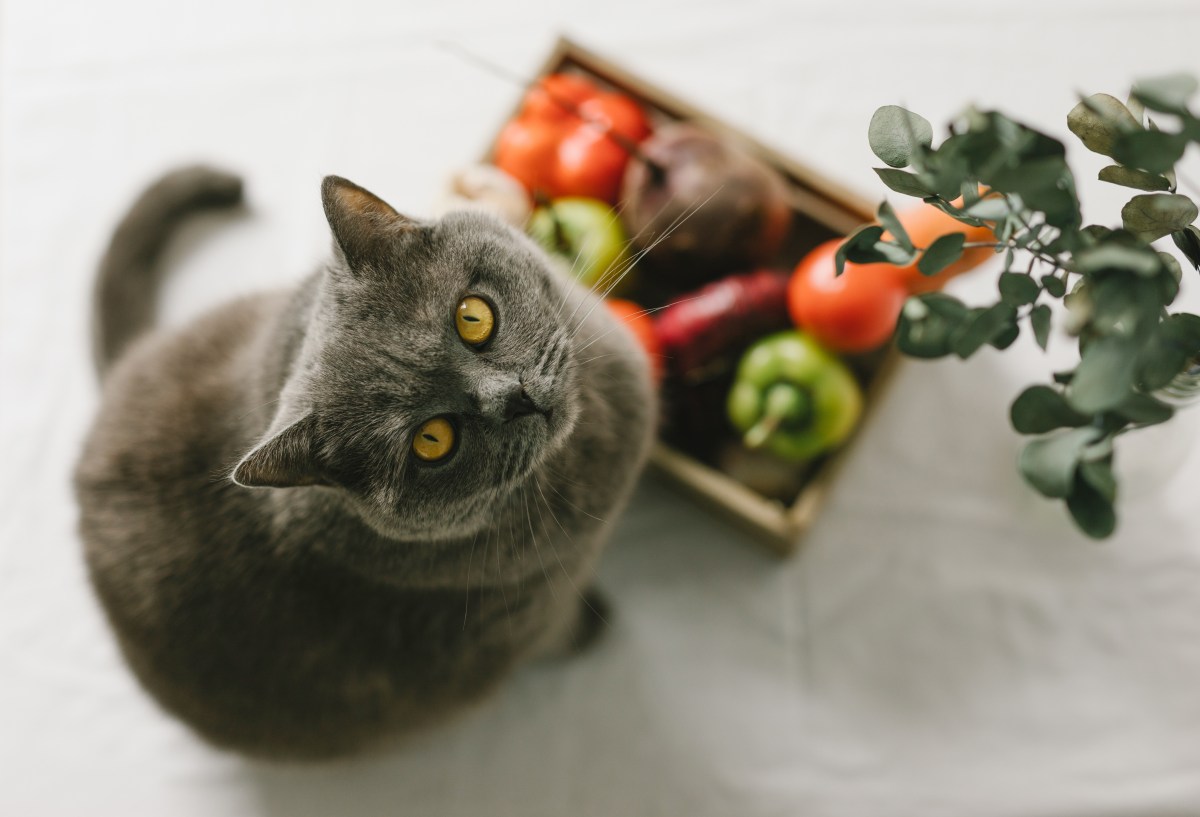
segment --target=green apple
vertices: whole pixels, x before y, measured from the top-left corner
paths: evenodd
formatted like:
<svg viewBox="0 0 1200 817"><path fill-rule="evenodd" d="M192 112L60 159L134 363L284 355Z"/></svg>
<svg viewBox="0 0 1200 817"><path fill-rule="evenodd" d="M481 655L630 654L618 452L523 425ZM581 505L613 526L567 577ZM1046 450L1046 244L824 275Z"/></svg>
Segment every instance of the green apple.
<svg viewBox="0 0 1200 817"><path fill-rule="evenodd" d="M536 208L528 224L528 233L554 257L560 258L582 284L601 294L618 296L629 291L632 285L631 260L626 232L615 212L604 201L582 197L563 197Z"/></svg>

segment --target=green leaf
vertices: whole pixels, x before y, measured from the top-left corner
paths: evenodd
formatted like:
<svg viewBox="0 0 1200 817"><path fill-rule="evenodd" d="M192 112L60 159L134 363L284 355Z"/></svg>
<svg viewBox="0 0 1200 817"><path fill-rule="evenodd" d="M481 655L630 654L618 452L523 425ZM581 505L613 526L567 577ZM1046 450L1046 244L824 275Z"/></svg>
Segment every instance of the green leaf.
<svg viewBox="0 0 1200 817"><path fill-rule="evenodd" d="M927 186L915 175L906 171L889 168L873 168L876 173L886 186L895 192L912 197L925 198L936 194Z"/></svg>
<svg viewBox="0 0 1200 817"><path fill-rule="evenodd" d="M1170 183L1164 176L1111 164L1100 170L1098 177L1101 181L1136 189L1147 191L1165 191L1170 189Z"/></svg>
<svg viewBox="0 0 1200 817"><path fill-rule="evenodd" d="M1132 133L1124 134L1114 143L1112 157L1123 165L1143 170L1152 174L1160 174L1171 170L1183 155L1188 143L1186 135L1153 130L1140 130Z"/></svg>
<svg viewBox="0 0 1200 817"><path fill-rule="evenodd" d="M1079 138L1087 149L1106 156L1114 156L1113 150L1115 142L1120 135L1128 131L1141 129L1140 124L1119 100L1107 94L1094 94L1084 99L1072 109L1067 118L1068 129Z"/></svg>
<svg viewBox="0 0 1200 817"><path fill-rule="evenodd" d="M1121 213L1124 227L1145 241L1149 242L1190 226L1200 213L1195 203L1186 196L1178 194L1147 194L1133 197L1122 209Z"/></svg>
<svg viewBox="0 0 1200 817"><path fill-rule="evenodd" d="M1056 390L1046 385L1035 385L1024 390L1010 406L1010 418L1013 428L1020 434L1041 434L1063 427L1079 427L1089 423L1091 418L1072 409L1063 396Z"/></svg>
<svg viewBox="0 0 1200 817"><path fill-rule="evenodd" d="M881 161L893 168L903 168L910 164L915 153L932 145L932 127L926 119L899 106L883 106L876 110L869 125L868 136L871 149Z"/></svg>
<svg viewBox="0 0 1200 817"><path fill-rule="evenodd" d="M914 246L911 240L892 207L885 201L879 205L877 212L877 218L890 234L894 243L907 250L913 250Z"/></svg>
<svg viewBox="0 0 1200 817"><path fill-rule="evenodd" d="M1182 229L1171 233L1172 238L1175 244L1196 269L1200 271L1200 229L1190 225Z"/></svg>
<svg viewBox="0 0 1200 817"><path fill-rule="evenodd" d="M962 359L968 358L984 345L1008 331L1011 325L1015 323L1016 308L1004 303L998 303L989 308L973 310L951 339L952 350Z"/></svg>
<svg viewBox="0 0 1200 817"><path fill-rule="evenodd" d="M1143 277L1151 277L1161 272L1161 263L1154 251L1140 245L1130 246L1117 240L1107 240L1102 243L1086 248L1073 256L1074 268L1077 272L1095 273L1112 270L1128 271Z"/></svg>
<svg viewBox="0 0 1200 817"><path fill-rule="evenodd" d="M1110 503L1115 501L1117 489L1117 484L1109 459L1085 461L1080 463L1078 475L1081 477L1105 499Z"/></svg>
<svg viewBox="0 0 1200 817"><path fill-rule="evenodd" d="M1014 343L1020 336L1020 326L1015 320L1001 332L988 341L989 345L998 350L1002 350L1006 349Z"/></svg>
<svg viewBox="0 0 1200 817"><path fill-rule="evenodd" d="M1051 296L1057 298L1061 298L1065 295L1066 289L1065 281L1053 274L1048 274L1039 279L1044 290Z"/></svg>
<svg viewBox="0 0 1200 817"><path fill-rule="evenodd" d="M965 233L956 232L940 236L931 244L921 256L918 262L918 269L921 274L927 276L936 275L961 257L966 237Z"/></svg>
<svg viewBox="0 0 1200 817"><path fill-rule="evenodd" d="M1090 314L1087 319L1088 329L1094 333L1132 338L1139 342L1146 340L1160 321L1162 308L1159 283L1162 277L1153 279L1132 275L1127 273L1092 275L1086 290L1086 298L1090 303ZM1068 301L1074 306L1074 296L1068 295L1064 302ZM1156 265L1160 263L1154 253L1150 252Z"/></svg>
<svg viewBox="0 0 1200 817"><path fill-rule="evenodd" d="M1099 481L1104 478L1097 475L1095 466L1085 473L1082 467L1072 487L1071 493L1066 497L1067 508L1076 524L1082 532L1094 539L1104 539L1112 534L1116 527L1116 517L1112 500L1094 486L1093 481ZM1114 495L1116 487L1114 480L1111 488ZM1111 476L1111 466L1109 472Z"/></svg>
<svg viewBox="0 0 1200 817"><path fill-rule="evenodd" d="M1143 389L1152 390L1164 387L1178 374L1183 371L1200 351L1200 317L1189 313L1177 313L1167 317L1156 328L1149 341L1142 350L1138 362L1138 380Z"/></svg>
<svg viewBox="0 0 1200 817"><path fill-rule="evenodd" d="M876 251L875 247L884 231L880 225L864 225L849 235L838 248L835 254L835 264L836 274L840 276L844 270L845 262L850 261L856 263L866 263L887 262L886 257Z"/></svg>
<svg viewBox="0 0 1200 817"><path fill-rule="evenodd" d="M944 357L952 352L950 339L969 314L968 308L957 299L942 293L931 293L908 298L901 313L896 334L899 348L901 352L912 357L930 359Z"/></svg>
<svg viewBox="0 0 1200 817"><path fill-rule="evenodd" d="M1113 411L1130 422L1140 425L1153 425L1165 422L1173 416L1174 412L1172 407L1148 395L1134 392Z"/></svg>
<svg viewBox="0 0 1200 817"><path fill-rule="evenodd" d="M1178 113L1186 111L1189 99L1197 91L1197 79L1189 74L1178 73L1159 77L1140 80L1134 84L1132 95L1148 108L1152 110L1169 113Z"/></svg>
<svg viewBox="0 0 1200 817"><path fill-rule="evenodd" d="M1000 294L1004 303L1014 306L1020 306L1032 303L1038 298L1041 290L1037 282L1028 274L1016 272L1006 272L1001 274L998 284Z"/></svg>
<svg viewBox="0 0 1200 817"><path fill-rule="evenodd" d="M1025 479L1043 495L1052 498L1066 498L1071 492L1075 483L1075 474L1084 448L1103 434L1098 428L1084 427L1031 441L1022 450L1019 460L1019 469Z"/></svg>
<svg viewBox="0 0 1200 817"><path fill-rule="evenodd" d="M874 250L888 263L899 266L906 266L912 263L916 257L916 250L911 246L905 247L895 243L881 240L875 243Z"/></svg>
<svg viewBox="0 0 1200 817"><path fill-rule="evenodd" d="M1037 344L1043 351L1047 349L1051 324L1051 308L1045 304L1039 304L1032 309L1029 319Z"/></svg>
<svg viewBox="0 0 1200 817"><path fill-rule="evenodd" d="M965 210L966 214L973 217L987 221L999 221L1008 216L1011 210L1009 202L1003 197L997 196L983 199Z"/></svg>
<svg viewBox="0 0 1200 817"><path fill-rule="evenodd" d="M1138 346L1129 338L1118 336L1105 336L1092 341L1084 350L1081 361L1068 390L1068 399L1073 408L1085 414L1099 413L1113 408L1124 401L1132 389L1138 358Z"/></svg>

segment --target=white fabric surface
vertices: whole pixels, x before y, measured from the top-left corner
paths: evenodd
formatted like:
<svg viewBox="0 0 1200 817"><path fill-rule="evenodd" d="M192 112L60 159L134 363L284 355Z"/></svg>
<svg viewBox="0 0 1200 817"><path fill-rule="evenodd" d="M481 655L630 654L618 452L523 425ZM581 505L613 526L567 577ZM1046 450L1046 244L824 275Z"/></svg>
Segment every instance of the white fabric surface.
<svg viewBox="0 0 1200 817"><path fill-rule="evenodd" d="M299 277L323 254L327 241L316 188L324 172L348 175L412 212L428 210L449 170L478 154L518 92L436 46L450 40L519 70L533 71L559 29L876 199L881 197L864 131L876 105L901 102L939 123L969 100L1003 108L1061 137L1076 90L1122 92L1132 77L1177 69L1200 72L1195 0L971 3L893 2L832 5L776 2L354 3L110 0L4 1L0 103L0 436L0 814L228 815L957 815L1027 817L1200 814L1200 463L1191 415L1142 456L1140 485L1123 502L1121 532L1107 544L1092 544L1021 484L1012 467L1019 443L1006 424L1007 401L1051 368L1029 344L964 363L907 364L863 435L799 558L779 563L662 483L644 482L601 570L619 613L608 641L581 661L524 669L496 698L451 726L380 757L324 766L272 767L213 752L156 709L123 667L83 573L68 475L97 398L88 363L85 320L93 264L120 209L145 180L172 163L206 157L247 175L253 214L195 226L180 243L164 319L178 322L238 292ZM1091 219L1113 221L1122 194L1091 180L1101 162L1071 147ZM966 297L983 297L995 285L986 274L954 285ZM1196 275L1188 272L1186 302L1196 308Z"/></svg>

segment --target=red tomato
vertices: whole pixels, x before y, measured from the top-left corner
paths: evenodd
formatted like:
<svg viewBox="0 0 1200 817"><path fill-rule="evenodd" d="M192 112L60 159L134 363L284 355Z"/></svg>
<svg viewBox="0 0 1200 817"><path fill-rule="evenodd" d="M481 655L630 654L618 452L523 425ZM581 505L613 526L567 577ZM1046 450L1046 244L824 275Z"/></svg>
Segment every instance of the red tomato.
<svg viewBox="0 0 1200 817"><path fill-rule="evenodd" d="M847 263L841 276L836 275L835 254L842 241L836 238L818 246L800 261L790 281L788 292L789 311L794 322L831 350L847 353L867 352L883 345L891 338L907 294L902 282L895 275L895 268L886 264L862 265Z"/></svg>
<svg viewBox="0 0 1200 817"><path fill-rule="evenodd" d="M554 74L544 78L528 93L518 115L504 127L495 145L493 160L496 165L521 181L532 194L542 194L548 197L583 196L615 203L629 155L621 140L637 143L650 134L650 127L645 114L634 100L620 94L602 91L586 79L575 75Z"/></svg>
<svg viewBox="0 0 1200 817"><path fill-rule="evenodd" d="M605 302L613 314L631 331L648 356L654 381L657 383L661 382L663 371L663 360L660 343L655 331L654 323L643 307L631 301L618 299L609 299Z"/></svg>

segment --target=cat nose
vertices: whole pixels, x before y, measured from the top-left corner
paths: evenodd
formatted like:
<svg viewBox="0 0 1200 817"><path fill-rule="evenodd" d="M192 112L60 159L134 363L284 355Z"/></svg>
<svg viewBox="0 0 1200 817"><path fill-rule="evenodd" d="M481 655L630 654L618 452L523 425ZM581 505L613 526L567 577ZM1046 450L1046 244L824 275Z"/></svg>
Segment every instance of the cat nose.
<svg viewBox="0 0 1200 817"><path fill-rule="evenodd" d="M506 395L503 414L505 423L518 417L539 412L539 407L529 398L522 385L517 384Z"/></svg>

